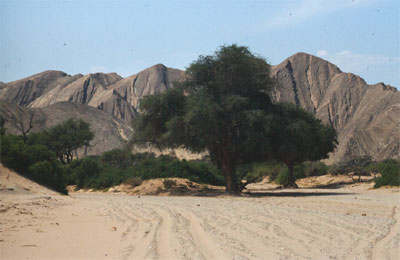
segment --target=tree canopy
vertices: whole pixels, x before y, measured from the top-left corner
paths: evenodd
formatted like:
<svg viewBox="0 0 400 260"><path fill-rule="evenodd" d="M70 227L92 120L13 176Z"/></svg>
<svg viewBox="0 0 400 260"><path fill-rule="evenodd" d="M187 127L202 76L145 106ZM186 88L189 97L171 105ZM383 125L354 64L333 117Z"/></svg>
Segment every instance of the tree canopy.
<svg viewBox="0 0 400 260"><path fill-rule="evenodd" d="M294 166L305 161L311 161L320 160L328 157L328 153L333 151L337 145L336 132L332 126L323 125L320 120L316 118L311 114L301 108L291 104L276 104L274 107L274 132L272 135L272 142L274 158L278 161L285 163L288 167L289 173L287 186L296 187L293 171Z"/></svg>
<svg viewBox="0 0 400 260"><path fill-rule="evenodd" d="M141 113L134 124L135 134L133 142L149 142L161 148L182 146L196 152L208 150L211 160L223 171L227 192L238 192L241 188L237 179L236 170L237 166L254 162L267 161L271 159L286 163L290 172L288 185L294 186L293 165L309 160L319 160L326 157L329 152L333 151L336 145L336 131L331 127L325 126L311 114L296 106L284 104L273 104L269 95L270 91L276 86L275 80L270 76L270 65L262 58L251 53L247 47L232 45L220 47L213 55L200 57L188 67L186 80L180 83L174 88L163 93L145 97L141 102L140 107Z"/></svg>
<svg viewBox="0 0 400 260"><path fill-rule="evenodd" d="M210 56L201 56L188 67L186 80L174 88L160 94L145 97L141 102L140 106L141 114L134 124L135 134L134 141L150 142L161 147L170 147L183 146L193 151L208 150L212 161L221 168L225 178L226 190L232 192L238 192L239 188L235 173L235 169L238 164L264 159L270 154L271 148L268 137L272 118L270 114L272 104L268 93L275 86L275 82L270 75L270 65L262 58L251 53L247 47L232 45L223 46Z"/></svg>
<svg viewBox="0 0 400 260"><path fill-rule="evenodd" d="M37 139L36 142L42 143L47 146L50 150L54 152L60 161L65 164L67 163L71 163L73 159L73 154L79 147L89 146L90 142L94 138L94 133L92 132L88 123L81 119L68 119L62 123L52 127L45 131L36 135L32 135L32 139Z"/></svg>

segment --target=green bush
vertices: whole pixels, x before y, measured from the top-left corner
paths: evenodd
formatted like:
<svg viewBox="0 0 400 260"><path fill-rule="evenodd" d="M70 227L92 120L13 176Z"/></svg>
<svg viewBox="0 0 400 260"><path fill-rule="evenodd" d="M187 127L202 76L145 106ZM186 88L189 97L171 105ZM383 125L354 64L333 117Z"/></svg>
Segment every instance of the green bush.
<svg viewBox="0 0 400 260"><path fill-rule="evenodd" d="M365 156L361 157L356 157L336 164L329 167L328 171L329 173L334 175L343 174L353 173L356 175L369 175L369 173L367 170L368 164L369 166L372 162L372 161L371 157Z"/></svg>
<svg viewBox="0 0 400 260"><path fill-rule="evenodd" d="M27 152L27 145L23 141L22 137L15 135L8 134L0 136L1 147L0 158L3 165L19 173L26 175L30 165L31 165L31 161Z"/></svg>
<svg viewBox="0 0 400 260"><path fill-rule="evenodd" d="M97 178L101 170L101 167L98 161L93 158L88 157L83 159L74 161L74 164L70 166L73 167L73 171L76 183L78 189L86 187L85 183L89 182L89 179L93 179Z"/></svg>
<svg viewBox="0 0 400 260"><path fill-rule="evenodd" d="M176 186L177 182L174 180L169 179L165 179L164 178L163 183L165 189L170 189L174 186Z"/></svg>
<svg viewBox="0 0 400 260"><path fill-rule="evenodd" d="M274 182L280 185L283 185L287 183L289 171L287 167L284 167L280 169L279 173L275 179ZM305 172L305 167L303 164L299 164L294 167L294 176L295 180L299 179L304 178L306 177Z"/></svg>
<svg viewBox="0 0 400 260"><path fill-rule="evenodd" d="M321 176L327 174L328 170L328 166L323 163L323 162L318 161L312 162L308 161L303 163L304 169L303 169L305 177L316 176Z"/></svg>
<svg viewBox="0 0 400 260"><path fill-rule="evenodd" d="M84 167L83 161L88 159L84 159L76 160L71 163L71 178L69 181L70 184L76 184L80 188L89 188L102 189L123 183L132 182L135 186L138 179L142 180L158 178L171 178L173 177L186 178L192 181L216 185L223 185L224 181L222 176L216 167L208 163L201 161L181 161L176 158L168 156L161 156L157 158L150 154L133 154L124 150L113 150L98 157L92 157L88 166Z"/></svg>
<svg viewBox="0 0 400 260"><path fill-rule="evenodd" d="M124 181L124 183L133 187L136 187L141 185L143 181L140 177L132 177L128 178L128 179Z"/></svg>
<svg viewBox="0 0 400 260"><path fill-rule="evenodd" d="M125 149L115 149L103 153L100 160L104 163L110 164L116 166L116 167L125 169L132 165L134 161L134 156L129 150Z"/></svg>
<svg viewBox="0 0 400 260"><path fill-rule="evenodd" d="M66 170L56 158L54 153L49 150L46 146L37 143L25 144L21 136L8 134L0 136L1 140L1 155L0 159L3 165L41 184L60 192L65 193L66 178L65 177Z"/></svg>
<svg viewBox="0 0 400 260"><path fill-rule="evenodd" d="M400 186L400 161L392 160L394 159L390 159L379 163L378 162L375 169L379 171L381 173L381 177L376 178L374 187L376 188L387 185L394 186Z"/></svg>
<svg viewBox="0 0 400 260"><path fill-rule="evenodd" d="M259 182L263 180L266 176L270 176L270 180L274 180L278 175L282 168L287 168L284 164L272 162L270 163L256 163L248 165L238 167L238 171L237 175L238 175L240 180L244 179L248 183Z"/></svg>

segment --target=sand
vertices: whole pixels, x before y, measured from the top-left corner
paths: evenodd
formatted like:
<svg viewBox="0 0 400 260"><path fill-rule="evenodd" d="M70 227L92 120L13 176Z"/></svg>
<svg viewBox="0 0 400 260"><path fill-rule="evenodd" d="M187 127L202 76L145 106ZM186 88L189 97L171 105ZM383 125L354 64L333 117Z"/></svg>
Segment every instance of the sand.
<svg viewBox="0 0 400 260"><path fill-rule="evenodd" d="M222 195L205 197L191 196L156 196L130 195L110 193L73 193L69 196L62 196L37 185L30 185L28 180L19 179L6 169L1 168L0 213L0 259L7 259L352 259L400 259L400 226L399 189L388 189L370 190L370 185L354 185L331 189L265 190L258 195L246 196L232 196Z"/></svg>

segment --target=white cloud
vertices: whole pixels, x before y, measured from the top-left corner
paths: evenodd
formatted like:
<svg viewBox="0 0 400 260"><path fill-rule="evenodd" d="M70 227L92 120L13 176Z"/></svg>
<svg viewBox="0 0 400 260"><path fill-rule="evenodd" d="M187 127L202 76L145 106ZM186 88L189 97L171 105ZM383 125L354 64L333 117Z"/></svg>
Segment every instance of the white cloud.
<svg viewBox="0 0 400 260"><path fill-rule="evenodd" d="M322 57L329 55L329 52L325 50L322 49L322 50L317 51L317 56Z"/></svg>

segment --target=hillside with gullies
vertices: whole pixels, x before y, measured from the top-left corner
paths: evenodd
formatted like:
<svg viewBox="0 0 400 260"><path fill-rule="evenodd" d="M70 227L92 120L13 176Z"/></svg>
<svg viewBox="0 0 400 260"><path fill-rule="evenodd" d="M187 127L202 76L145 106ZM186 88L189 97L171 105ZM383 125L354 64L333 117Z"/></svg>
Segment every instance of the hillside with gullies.
<svg viewBox="0 0 400 260"><path fill-rule="evenodd" d="M11 132L18 133L18 126L22 122L28 125L29 115L34 114L34 131L54 125L70 117L81 118L90 122L97 137L83 154L96 154L124 145L132 133L131 123L136 117L140 100L143 96L159 93L173 87L174 82L184 80L185 72L158 64L124 79L116 73L98 73L85 75L79 74L72 76L60 71L46 71L11 83L0 83L0 115L6 119L6 126ZM271 95L276 102L288 102L296 104L313 113L325 123L334 125L338 132L339 145L327 162L334 163L357 156L370 156L377 160L388 158L400 158L400 93L393 87L381 83L369 85L357 75L342 72L337 66L323 59L304 53L297 53L276 66L272 66L272 73L279 84Z"/></svg>

